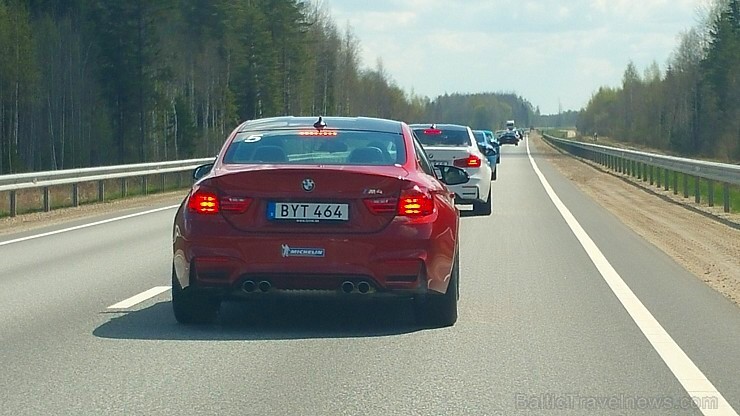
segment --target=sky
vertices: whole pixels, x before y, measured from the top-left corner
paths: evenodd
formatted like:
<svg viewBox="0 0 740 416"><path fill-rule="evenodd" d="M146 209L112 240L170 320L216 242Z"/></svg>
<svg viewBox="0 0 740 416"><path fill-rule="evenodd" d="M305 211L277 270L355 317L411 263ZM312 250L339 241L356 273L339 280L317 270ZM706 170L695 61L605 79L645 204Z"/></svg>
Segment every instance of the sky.
<svg viewBox="0 0 740 416"><path fill-rule="evenodd" d="M668 60L678 45L681 33L698 26L711 0L324 0L338 26L343 29L348 23L360 44L363 67L376 68L379 59L390 78L405 91L432 98L447 93L514 92L540 108L542 114L556 114L560 110L578 110L586 106L592 95L602 86L619 86L628 63L632 61L641 73L655 61L663 71Z"/></svg>

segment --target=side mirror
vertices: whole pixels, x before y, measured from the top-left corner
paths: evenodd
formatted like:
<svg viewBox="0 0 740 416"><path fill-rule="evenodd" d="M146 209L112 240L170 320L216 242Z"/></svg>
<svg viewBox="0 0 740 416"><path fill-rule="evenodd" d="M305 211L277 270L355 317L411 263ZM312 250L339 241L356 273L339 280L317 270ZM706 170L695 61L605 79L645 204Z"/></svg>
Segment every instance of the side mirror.
<svg viewBox="0 0 740 416"><path fill-rule="evenodd" d="M469 175L463 169L452 166L436 166L435 170L440 181L448 185L457 185L467 183L469 180Z"/></svg>
<svg viewBox="0 0 740 416"><path fill-rule="evenodd" d="M199 180L203 177L207 175L212 169L214 165L213 163L208 163L210 164L205 164L198 167L193 171L193 175L192 176L195 181Z"/></svg>

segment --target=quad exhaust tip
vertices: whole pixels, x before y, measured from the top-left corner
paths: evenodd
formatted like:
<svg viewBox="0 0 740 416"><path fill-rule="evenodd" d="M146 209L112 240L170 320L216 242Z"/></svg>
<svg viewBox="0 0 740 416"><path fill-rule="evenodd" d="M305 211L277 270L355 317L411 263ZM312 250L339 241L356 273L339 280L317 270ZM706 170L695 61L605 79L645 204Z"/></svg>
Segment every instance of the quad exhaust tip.
<svg viewBox="0 0 740 416"><path fill-rule="evenodd" d="M259 290L264 293L268 292L271 288L271 283L268 281L263 281L260 281L258 285Z"/></svg>
<svg viewBox="0 0 740 416"><path fill-rule="evenodd" d="M364 282L360 282L357 286L357 291L358 289L359 293L364 294L368 293L370 291L370 287L369 283L362 281Z"/></svg>
<svg viewBox="0 0 740 416"><path fill-rule="evenodd" d="M242 290L247 293L252 293L257 289L257 285L254 281L250 280L246 280L242 285Z"/></svg>
<svg viewBox="0 0 740 416"><path fill-rule="evenodd" d="M351 293L355 290L355 286L353 282L349 281L344 281L341 286L341 290L345 293Z"/></svg>

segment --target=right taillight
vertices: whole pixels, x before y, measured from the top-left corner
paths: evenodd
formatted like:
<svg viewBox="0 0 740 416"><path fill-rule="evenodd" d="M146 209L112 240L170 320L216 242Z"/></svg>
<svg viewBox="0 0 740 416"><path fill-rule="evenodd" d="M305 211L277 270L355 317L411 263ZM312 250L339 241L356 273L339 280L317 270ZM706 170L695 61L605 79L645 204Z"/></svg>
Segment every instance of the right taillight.
<svg viewBox="0 0 740 416"><path fill-rule="evenodd" d="M435 204L432 195L427 192L422 191L417 185L413 188L402 191L401 195L398 202L398 208L397 215L411 217L422 217L430 215L435 212Z"/></svg>

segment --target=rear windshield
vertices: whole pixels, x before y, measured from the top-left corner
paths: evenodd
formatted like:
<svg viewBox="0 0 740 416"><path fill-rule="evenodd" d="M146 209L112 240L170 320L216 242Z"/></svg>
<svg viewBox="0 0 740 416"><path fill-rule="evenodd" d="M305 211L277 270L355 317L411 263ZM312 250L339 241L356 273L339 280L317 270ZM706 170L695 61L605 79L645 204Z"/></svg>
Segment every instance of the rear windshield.
<svg viewBox="0 0 740 416"><path fill-rule="evenodd" d="M401 134L374 132L342 131L324 131L320 133L315 130L308 131L283 131L238 133L226 152L223 162L229 164L287 164L356 165L392 165L405 163L406 157L404 142Z"/></svg>
<svg viewBox="0 0 740 416"><path fill-rule="evenodd" d="M414 129L414 131L422 145L429 146L470 146L471 144L469 135L467 130L442 130L423 128L425 129Z"/></svg>
<svg viewBox="0 0 740 416"><path fill-rule="evenodd" d="M475 138L478 143L483 143L487 142L485 133L481 131L473 131L473 134Z"/></svg>

